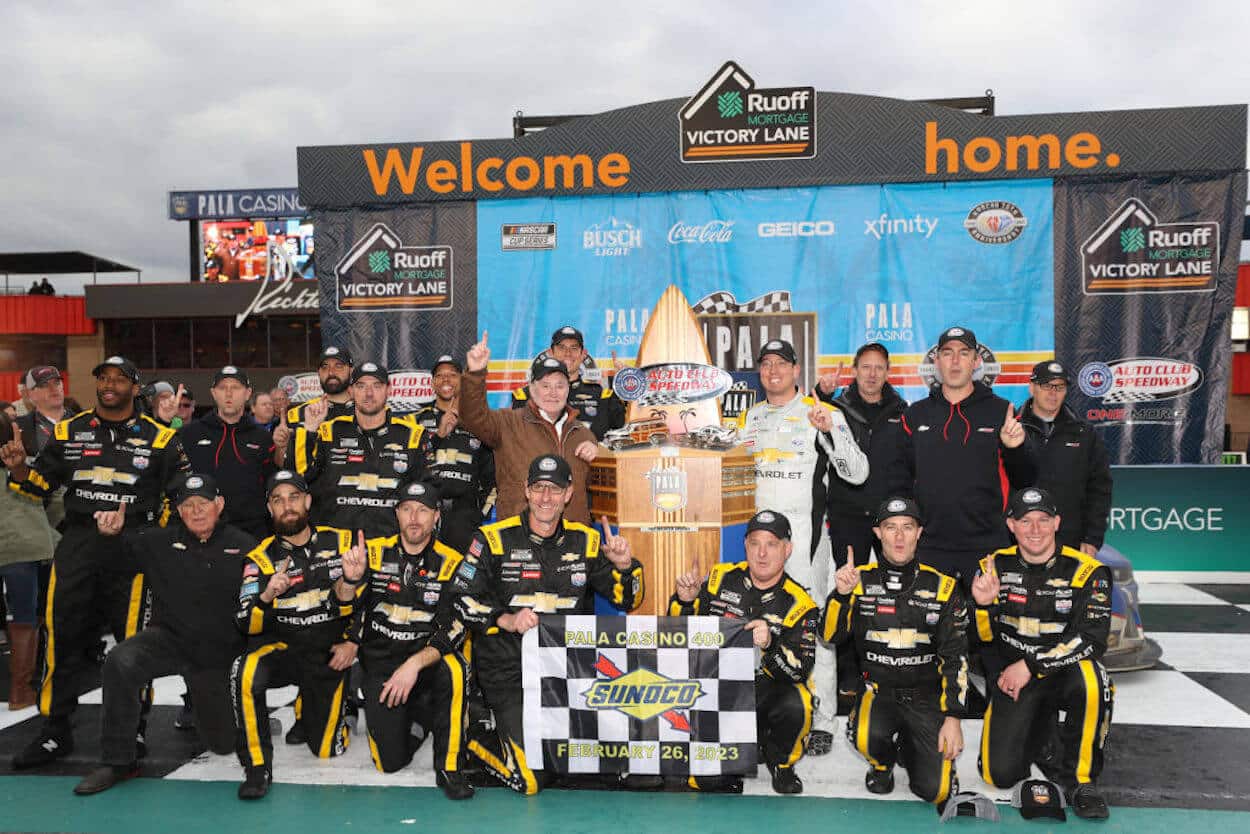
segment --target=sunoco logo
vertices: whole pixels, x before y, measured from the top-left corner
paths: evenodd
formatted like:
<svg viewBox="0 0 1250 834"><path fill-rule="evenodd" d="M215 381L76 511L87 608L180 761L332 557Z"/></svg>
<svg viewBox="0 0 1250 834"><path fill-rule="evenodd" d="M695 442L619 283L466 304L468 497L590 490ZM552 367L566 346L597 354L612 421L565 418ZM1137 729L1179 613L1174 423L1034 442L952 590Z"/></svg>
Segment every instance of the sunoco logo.
<svg viewBox="0 0 1250 834"><path fill-rule="evenodd" d="M975 206L964 221L964 227L972 238L983 244L1003 244L1012 242L1022 234L1027 224L1027 220L1021 211L1015 204L1005 201L986 201Z"/></svg>
<svg viewBox="0 0 1250 834"><path fill-rule="evenodd" d="M977 350L982 362L973 372L972 377L973 381L980 381L988 386L992 386L994 381L1001 372L1001 365L997 360L995 354L985 345L979 344ZM932 386L942 382L936 363L938 349L936 345L927 350L924 358L917 371L927 386Z"/></svg>
<svg viewBox="0 0 1250 834"><path fill-rule="evenodd" d="M1164 358L1144 357L1119 359L1108 363L1094 362L1084 365L1078 375L1078 385L1085 396L1101 398L1103 404L1151 402L1176 398L1191 393L1203 384L1203 372L1198 366L1190 362Z"/></svg>
<svg viewBox="0 0 1250 834"><path fill-rule="evenodd" d="M704 692L699 681L670 679L650 670L640 669L609 680L597 681L583 693L587 708L599 710L616 710L639 720L647 720L675 710L692 708ZM604 672L602 667L607 659L602 656L596 666L597 670Z"/></svg>
<svg viewBox="0 0 1250 834"><path fill-rule="evenodd" d="M754 81L734 61L728 61L685 105L679 113L681 140L681 158L683 162L746 161L791 158L810 158L816 155L816 94L813 87L755 89Z"/></svg>
<svg viewBox="0 0 1250 834"><path fill-rule="evenodd" d="M367 311L393 311L415 309L450 309L453 305L453 251L451 246L404 247L399 238L384 224L378 223L356 242L335 268L338 310L344 312Z"/></svg>
<svg viewBox="0 0 1250 834"><path fill-rule="evenodd" d="M594 224L583 231L583 248L598 257L615 257L628 256L633 250L642 246L641 230L628 222L612 218L607 221Z"/></svg>
<svg viewBox="0 0 1250 834"><path fill-rule="evenodd" d="M1134 197L1123 203L1082 245L1083 286L1085 294L1114 294L1204 292L1215 291L1216 268L1220 251L1220 226L1219 222L1160 223L1146 205Z"/></svg>

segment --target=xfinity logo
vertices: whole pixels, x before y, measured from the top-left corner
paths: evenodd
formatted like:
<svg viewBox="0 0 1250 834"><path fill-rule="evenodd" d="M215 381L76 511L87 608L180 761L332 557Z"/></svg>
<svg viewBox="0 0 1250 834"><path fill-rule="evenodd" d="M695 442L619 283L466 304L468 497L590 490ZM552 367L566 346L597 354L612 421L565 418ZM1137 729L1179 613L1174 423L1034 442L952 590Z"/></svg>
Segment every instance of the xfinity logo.
<svg viewBox="0 0 1250 834"><path fill-rule="evenodd" d="M907 235L921 235L926 239L930 238L936 229L939 221L938 217L925 217L919 214L909 218L896 218L883 213L877 218L865 220L865 235L870 235L879 240L886 236Z"/></svg>
<svg viewBox="0 0 1250 834"><path fill-rule="evenodd" d="M757 235L761 238L823 237L835 236L835 223L831 220L820 221L799 221L763 222L757 225Z"/></svg>

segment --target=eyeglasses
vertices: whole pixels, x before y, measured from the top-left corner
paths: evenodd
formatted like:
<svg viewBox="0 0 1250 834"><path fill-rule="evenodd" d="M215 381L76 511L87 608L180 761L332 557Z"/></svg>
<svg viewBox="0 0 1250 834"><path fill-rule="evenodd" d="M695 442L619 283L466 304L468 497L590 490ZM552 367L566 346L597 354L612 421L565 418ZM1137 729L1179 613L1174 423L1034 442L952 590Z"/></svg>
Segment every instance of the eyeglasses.
<svg viewBox="0 0 1250 834"><path fill-rule="evenodd" d="M1035 383L1039 387L1055 393L1064 393L1068 388L1067 383L1059 382L1046 383L1048 384Z"/></svg>
<svg viewBox="0 0 1250 834"><path fill-rule="evenodd" d="M765 360L759 364L759 369L784 368L782 369L790 367L794 364L778 358L777 360Z"/></svg>
<svg viewBox="0 0 1250 834"><path fill-rule="evenodd" d="M542 482L529 485L528 489L533 492L542 495L546 495L562 493L565 488L549 482Z"/></svg>

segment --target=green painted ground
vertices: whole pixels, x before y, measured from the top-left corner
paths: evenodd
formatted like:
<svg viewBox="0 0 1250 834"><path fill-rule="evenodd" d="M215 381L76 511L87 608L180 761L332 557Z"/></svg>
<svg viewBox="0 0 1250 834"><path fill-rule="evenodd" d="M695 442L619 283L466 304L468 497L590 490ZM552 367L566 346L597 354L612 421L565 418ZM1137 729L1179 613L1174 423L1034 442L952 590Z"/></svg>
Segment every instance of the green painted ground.
<svg viewBox="0 0 1250 834"><path fill-rule="evenodd" d="M526 800L501 789L481 790L475 799L461 803L448 803L436 789L275 785L266 800L244 804L235 798L236 783L138 779L91 798L72 796L75 777L11 776L0 778L0 831L193 834L224 831L309 834L321 831L412 834L417 831L460 832L505 831L509 834L571 834L575 832L776 831L816 827L826 830L917 831L990 830L977 820L960 819L941 827L932 809L918 802L833 799L551 791ZM1098 831L1143 834L1201 829L1206 834L1250 831L1250 813L1119 807L1106 824L1088 823L1070 816L1067 825L1096 827ZM1039 834L1059 825L1022 820L1013 809L1006 808L1002 825Z"/></svg>

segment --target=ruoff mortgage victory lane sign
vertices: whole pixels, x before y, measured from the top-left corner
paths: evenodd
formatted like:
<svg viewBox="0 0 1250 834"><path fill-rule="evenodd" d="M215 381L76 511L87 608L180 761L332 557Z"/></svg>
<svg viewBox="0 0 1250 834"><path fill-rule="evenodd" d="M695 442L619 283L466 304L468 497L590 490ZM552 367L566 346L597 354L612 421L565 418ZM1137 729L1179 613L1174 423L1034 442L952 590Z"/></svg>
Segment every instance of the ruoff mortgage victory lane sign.
<svg viewBox="0 0 1250 834"><path fill-rule="evenodd" d="M397 368L427 369L438 354L460 354L486 330L504 335L489 370L488 389L501 406L558 327L575 324L598 368L634 356L654 302L671 281L690 299L715 365L734 378L734 399L749 402L759 344L776 337L801 343L804 384L843 363L866 341L881 341L892 353L891 381L908 399L919 399L937 376L928 357L937 334L953 323L973 327L983 345L984 379L1016 404L1024 401L1030 366L1054 355L1081 378L1070 394L1071 406L1097 426L1117 463L1216 462L1222 439L1230 359L1227 339L1245 194L1246 114L1245 105L987 117L930 104L817 90L795 78L765 87L732 60L690 87L690 96L641 104L572 120L521 139L348 145L299 149L300 198L317 224L322 339Z"/></svg>

